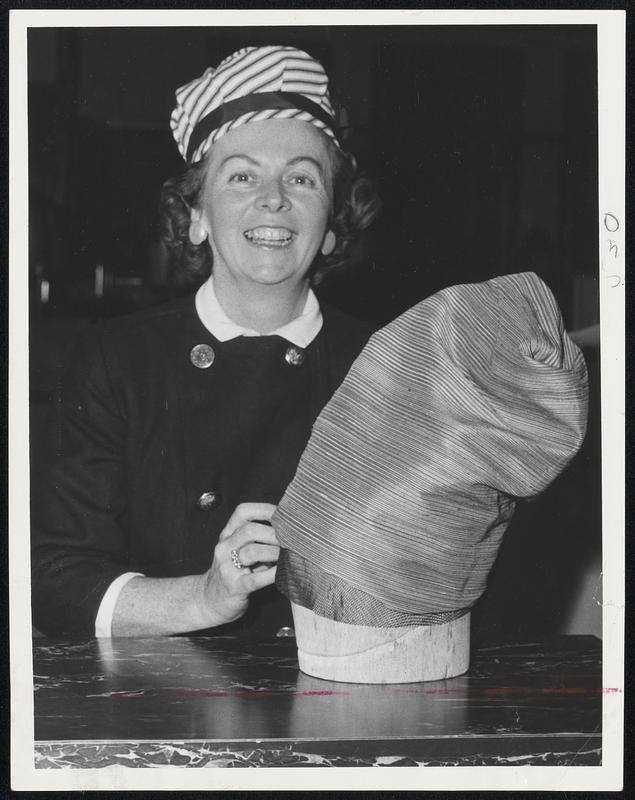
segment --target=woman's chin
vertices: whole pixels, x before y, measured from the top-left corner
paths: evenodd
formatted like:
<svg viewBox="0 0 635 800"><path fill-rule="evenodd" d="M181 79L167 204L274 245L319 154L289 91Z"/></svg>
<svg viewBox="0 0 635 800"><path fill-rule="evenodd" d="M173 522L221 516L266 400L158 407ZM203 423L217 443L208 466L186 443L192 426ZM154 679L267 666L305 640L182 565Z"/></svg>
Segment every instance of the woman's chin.
<svg viewBox="0 0 635 800"><path fill-rule="evenodd" d="M261 265L248 271L248 278L251 282L265 286L282 286L301 285L307 283L309 279L307 270L300 271L292 267L284 265Z"/></svg>

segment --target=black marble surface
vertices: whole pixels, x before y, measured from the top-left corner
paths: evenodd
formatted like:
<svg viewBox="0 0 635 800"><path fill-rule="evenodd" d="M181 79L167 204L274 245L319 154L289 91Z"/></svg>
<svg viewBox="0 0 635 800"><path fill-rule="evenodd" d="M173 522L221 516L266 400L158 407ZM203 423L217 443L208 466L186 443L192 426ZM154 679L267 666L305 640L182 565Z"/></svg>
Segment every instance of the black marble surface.
<svg viewBox="0 0 635 800"><path fill-rule="evenodd" d="M294 639L250 642L231 637L178 637L150 639L122 639L56 643L38 641L34 644L35 762L39 768L124 766L233 767L251 766L548 765L597 765L601 763L601 643L593 637L563 637L550 642L501 645L476 649L467 675L438 682L380 686L328 682L306 676L298 670Z"/></svg>

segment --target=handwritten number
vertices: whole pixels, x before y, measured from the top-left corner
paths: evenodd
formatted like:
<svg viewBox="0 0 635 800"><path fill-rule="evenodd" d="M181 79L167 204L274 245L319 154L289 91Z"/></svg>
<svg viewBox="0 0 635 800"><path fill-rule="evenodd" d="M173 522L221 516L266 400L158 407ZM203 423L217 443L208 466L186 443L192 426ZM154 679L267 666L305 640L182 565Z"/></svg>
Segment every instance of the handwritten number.
<svg viewBox="0 0 635 800"><path fill-rule="evenodd" d="M616 233L620 228L620 223L617 217L612 212L605 212L603 220L604 228L610 233ZM612 238L607 238L606 242L608 246L608 252L614 259L618 259L619 249L618 245ZM617 274L611 274L606 276L610 282L611 288L617 288L621 286L623 282L622 277ZM608 272L604 265L604 259L601 260L601 268L602 272Z"/></svg>
<svg viewBox="0 0 635 800"><path fill-rule="evenodd" d="M614 233L618 230L620 226L617 217L610 212L605 212L604 217L604 225L607 231Z"/></svg>

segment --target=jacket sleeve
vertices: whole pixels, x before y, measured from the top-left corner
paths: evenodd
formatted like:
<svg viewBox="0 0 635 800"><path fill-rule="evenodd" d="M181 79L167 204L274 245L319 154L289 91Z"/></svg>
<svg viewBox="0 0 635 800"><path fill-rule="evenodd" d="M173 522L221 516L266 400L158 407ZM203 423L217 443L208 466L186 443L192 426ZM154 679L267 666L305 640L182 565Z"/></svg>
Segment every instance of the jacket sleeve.
<svg viewBox="0 0 635 800"><path fill-rule="evenodd" d="M42 458L32 465L31 476L32 574L32 607L34 625L46 635L92 637L98 607L105 592L113 580L128 569L126 525L127 493L128 489L126 452L127 423L121 399L117 400L112 377L104 356L103 337L98 330L92 330L79 343L74 367L56 401Z"/></svg>

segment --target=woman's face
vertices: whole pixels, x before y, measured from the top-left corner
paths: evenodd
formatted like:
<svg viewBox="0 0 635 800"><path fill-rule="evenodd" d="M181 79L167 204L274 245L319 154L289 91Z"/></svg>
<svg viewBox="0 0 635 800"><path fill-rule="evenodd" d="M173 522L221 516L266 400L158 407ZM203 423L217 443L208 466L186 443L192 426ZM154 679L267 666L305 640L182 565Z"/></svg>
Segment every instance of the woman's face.
<svg viewBox="0 0 635 800"><path fill-rule="evenodd" d="M295 120L276 119L242 125L221 137L211 149L198 207L192 210L192 221L204 227L213 253L214 277L240 290L252 288L257 284L290 286L307 282L309 268L325 240L332 201L332 169L327 140L312 124ZM331 235L326 245L334 241Z"/></svg>

